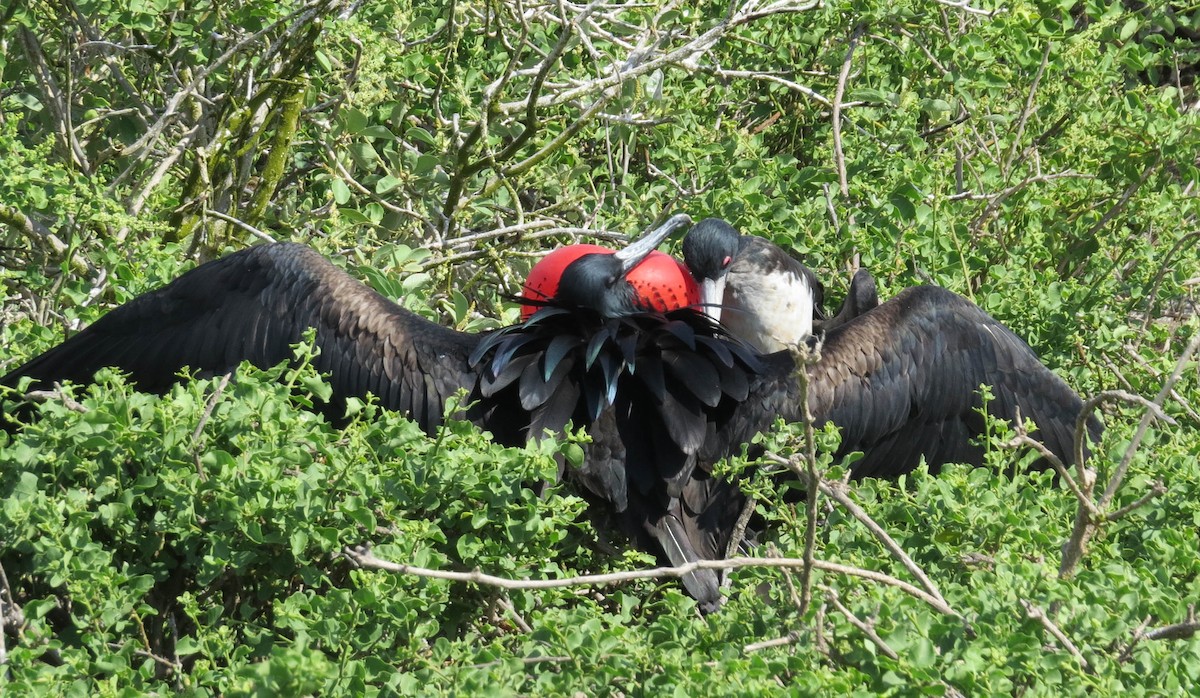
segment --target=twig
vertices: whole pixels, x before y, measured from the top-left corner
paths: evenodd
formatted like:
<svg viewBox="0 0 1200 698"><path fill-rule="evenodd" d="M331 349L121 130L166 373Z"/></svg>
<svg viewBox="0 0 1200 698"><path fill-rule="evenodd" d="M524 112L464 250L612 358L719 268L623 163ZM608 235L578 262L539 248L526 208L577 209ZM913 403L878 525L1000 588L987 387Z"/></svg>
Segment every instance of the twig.
<svg viewBox="0 0 1200 698"><path fill-rule="evenodd" d="M934 583L889 534L845 493L845 484L821 481L819 485L822 492L839 503L843 507L857 520L866 526L869 530L888 550L922 585L928 593L944 602L944 598Z"/></svg>
<svg viewBox="0 0 1200 698"><path fill-rule="evenodd" d="M1200 415L1185 397L1172 388L1169 395L1193 421L1200 425ZM1136 350L1133 346L1125 343L1124 348L1130 357L1155 378L1161 379L1162 373L1146 361ZM1102 358L1110 369L1126 386L1131 388L1127 379L1121 375L1120 370L1112 360L1106 356Z"/></svg>
<svg viewBox="0 0 1200 698"><path fill-rule="evenodd" d="M1128 643L1117 658L1119 664L1128 661L1132 656L1133 651L1139 643L1144 637L1145 630L1149 625L1153 616L1147 615L1133 632L1132 637Z"/></svg>
<svg viewBox="0 0 1200 698"><path fill-rule="evenodd" d="M815 420L809 400L809 367L820 361L822 341L818 340L812 349L804 341L790 349L797 368L794 373L799 390L798 402L801 407L801 416L804 427L804 467L788 458L784 462L800 479L806 482L808 493L806 504L806 517L803 558L808 564L801 570L801 589L799 612L802 617L806 613L811 601L812 578L811 573L815 552L818 505L821 479L817 472L817 461L814 424Z"/></svg>
<svg viewBox="0 0 1200 698"><path fill-rule="evenodd" d="M992 10L985 10L973 7L969 4L968 0L934 0L939 4L971 14L992 18L996 15L1008 11L1002 5Z"/></svg>
<svg viewBox="0 0 1200 698"><path fill-rule="evenodd" d="M533 629L521 616L517 611L511 601L507 596L500 596L497 602L510 616L518 627L525 633L533 633Z"/></svg>
<svg viewBox="0 0 1200 698"><path fill-rule="evenodd" d="M56 382L52 390L36 390L28 392L25 396L26 398L34 401L43 402L54 400L61 402L66 408L72 411L83 414L88 412L88 408L75 400L65 392L60 384Z"/></svg>
<svg viewBox="0 0 1200 698"><path fill-rule="evenodd" d="M1020 144L1028 120L1034 111L1034 103L1039 85L1046 69L1053 42L1047 40L1039 66L1035 73L1028 92L1025 105L1021 113L1007 154L1002 165L1002 170L1007 175L1012 165Z"/></svg>
<svg viewBox="0 0 1200 698"><path fill-rule="evenodd" d="M1137 500L1114 512L1110 512L1104 516L1105 521L1112 522L1120 519L1135 510L1145 505L1155 498L1165 493L1167 489L1161 480L1156 480L1152 485L1150 491Z"/></svg>
<svg viewBox="0 0 1200 698"><path fill-rule="evenodd" d="M1186 621L1155 629L1144 634L1144 639L1153 640L1169 640L1190 638L1200 631L1200 623L1197 619L1194 605L1189 605L1188 617Z"/></svg>
<svg viewBox="0 0 1200 698"><path fill-rule="evenodd" d="M891 659L896 660L899 656L875 631L872 624L860 619L845 606L841 603L837 592L832 589L826 589L825 594L830 603L845 616L847 620L869 638L883 654Z"/></svg>
<svg viewBox="0 0 1200 698"><path fill-rule="evenodd" d="M765 649L798 643L807 634L799 630L793 630L785 636L773 639L751 643L743 647L743 652L750 653Z"/></svg>
<svg viewBox="0 0 1200 698"><path fill-rule="evenodd" d="M740 70L731 70L716 68L711 68L706 70L718 78L737 78L759 80L781 85L792 91L809 98L826 107L833 107L831 100L810 87L768 72Z"/></svg>
<svg viewBox="0 0 1200 698"><path fill-rule="evenodd" d="M216 388L206 402L205 408L191 437L193 458L198 476L202 482L207 480L201 461L199 445L199 441L205 427L220 397L230 381L232 373L227 371L222 377Z"/></svg>
<svg viewBox="0 0 1200 698"><path fill-rule="evenodd" d="M850 37L838 81L832 105L832 124L835 160L839 178L839 189L844 199L849 197L846 167L841 135L842 103L846 85L849 75L852 62L852 56L858 40L865 28L863 24L859 24L854 28Z"/></svg>
<svg viewBox="0 0 1200 698"><path fill-rule="evenodd" d="M277 241L269 234L241 220L227 214L211 209L205 208L202 215L208 215L218 219L232 224L248 232L255 237L262 241L269 243L273 243Z"/></svg>
<svg viewBox="0 0 1200 698"><path fill-rule="evenodd" d="M741 545L744 539L746 530L755 510L757 502L755 498L749 496L736 522L731 536L727 545L724 557L728 558L734 557Z"/></svg>
<svg viewBox="0 0 1200 698"><path fill-rule="evenodd" d="M1086 493L1079 483L1087 479L1082 475L1077 479L1057 455L1042 443L1029 436L1026 431L1023 424L1014 422L1013 426L1016 433L1013 438L999 445L1003 448L1029 448L1037 452L1041 458L1048 462L1069 489L1075 496L1081 507L1087 508L1090 513L1097 516L1102 514L1090 497L1090 490ZM1090 471L1092 476L1094 482L1094 471Z"/></svg>
<svg viewBox="0 0 1200 698"><path fill-rule="evenodd" d="M15 631L20 629L24 624L25 620L21 608L15 603L11 588L4 567L0 564L0 667L7 662L6 632L10 624Z"/></svg>
<svg viewBox="0 0 1200 698"><path fill-rule="evenodd" d="M484 573L477 569L470 572L461 572L426 568L381 560L367 549L348 547L343 549L344 556L357 566L400 574L509 589L531 590L585 586L598 586L645 579L678 578L700 569L737 569L751 567L774 568L802 568L806 564L804 560L792 558L737 557L724 560L701 560L674 567L666 567L551 579L512 579ZM891 586L925 603L941 613L957 618L962 617L942 601L913 585L883 573L817 559L812 562L813 569L860 578Z"/></svg>
<svg viewBox="0 0 1200 698"><path fill-rule="evenodd" d="M1019 599L1029 618L1038 620L1049 633L1068 651L1075 657L1083 669L1090 672L1091 668L1088 662L1077 647L1053 621L1048 617L1044 611L1032 603L1024 599Z"/></svg>
<svg viewBox="0 0 1200 698"><path fill-rule="evenodd" d="M1170 423L1174 422L1162 412L1161 407L1175 384L1181 376L1184 369L1200 345L1200 331L1192 339L1178 360L1172 372L1152 402L1146 403L1148 408L1126 450L1121 462L1110 478L1107 486L1100 500L1101 506L1106 506L1112 501L1132 460L1134 455L1151 423L1156 418L1163 418ZM1144 403L1144 398L1136 398ZM1153 408L1148 407L1152 404Z"/></svg>

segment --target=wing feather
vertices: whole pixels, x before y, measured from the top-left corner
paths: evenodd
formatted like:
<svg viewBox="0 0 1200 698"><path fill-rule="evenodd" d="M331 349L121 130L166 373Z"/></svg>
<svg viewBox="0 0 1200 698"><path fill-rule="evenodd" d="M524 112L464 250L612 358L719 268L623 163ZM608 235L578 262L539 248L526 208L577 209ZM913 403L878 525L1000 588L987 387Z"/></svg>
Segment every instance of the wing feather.
<svg viewBox="0 0 1200 698"><path fill-rule="evenodd" d="M53 381L89 382L98 369L111 365L129 374L143 389L162 392L173 382L178 371L187 365L204 376L228 372L244 360L264 368L292 358L291 345L301 341L306 329L314 327L321 352L315 367L332 374L334 394L329 406L330 415L338 418L346 397L376 393L386 408L406 410L429 431L440 422L446 398L460 387L472 387L475 375L466 361L480 337L447 329L400 308L301 244L281 243L249 248L197 267L162 288L142 295L118 308L69 339L6 375L0 382L9 386L25 375L43 384Z"/></svg>

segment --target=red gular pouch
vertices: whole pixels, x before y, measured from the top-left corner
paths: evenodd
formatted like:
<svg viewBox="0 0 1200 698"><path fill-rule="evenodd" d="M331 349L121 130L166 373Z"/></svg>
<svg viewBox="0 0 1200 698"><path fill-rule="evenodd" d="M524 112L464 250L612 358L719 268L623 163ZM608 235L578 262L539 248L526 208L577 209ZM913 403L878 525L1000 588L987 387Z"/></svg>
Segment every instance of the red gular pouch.
<svg viewBox="0 0 1200 698"><path fill-rule="evenodd" d="M670 255L654 250L625 277L638 294L640 303L648 310L665 312L683 307L698 305L700 298L699 287L684 264ZM554 298L563 272L571 263L586 254L612 254L614 250L591 244L574 244L553 251L540 260L531 270L523 287L521 297L537 301L545 301ZM521 320L526 321L540 308L538 304L522 304Z"/></svg>

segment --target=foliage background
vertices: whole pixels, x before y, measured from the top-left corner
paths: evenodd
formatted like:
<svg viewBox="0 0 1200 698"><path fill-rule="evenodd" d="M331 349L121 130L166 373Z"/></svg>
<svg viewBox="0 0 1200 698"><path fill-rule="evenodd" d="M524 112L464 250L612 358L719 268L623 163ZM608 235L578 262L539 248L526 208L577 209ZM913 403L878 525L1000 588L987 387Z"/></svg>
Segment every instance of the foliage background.
<svg viewBox="0 0 1200 698"><path fill-rule="evenodd" d="M229 386L198 380L160 398L134 393L114 375L74 394L86 412L52 400L20 434L0 437L0 547L4 680L11 691L105 696L180 689L199 694L408 693L757 694L780 691L862 694L1177 694L1200 679L1200 642L1194 636L1200 554L1200 451L1194 303L1200 280L1195 72L1200 12L1179 3L922 1L635 3L444 2L10 0L0 7L0 371L6 371L112 308L204 259L270 238L308 242L414 310L471 331L516 319L502 295L515 292L532 259L571 239L617 240L674 211L717 217L796 250L839 298L854 260L873 271L886 298L904 286L931 281L967 295L1020 334L1083 395L1121 388L1153 400L1176 368L1179 382L1158 400L1173 419L1138 436L1141 410L1105 405L1107 434L1095 461L1102 489L1128 452L1129 470L1106 512L1152 498L1100 527L1073 575L1059 572L1080 500L1051 476L998 476L1023 454L997 449L993 467L855 484L849 495L914 558L957 617L875 581L818 571L811 606L793 603L794 574L756 567L735 572L724 610L702 618L672 580L516 592L356 568L341 551L368 542L380 558L427 567L541 578L648 567L653 560L604 539L568 487L536 485L554 477L557 446L501 450L468 425L451 424L433 441L404 419L364 405L348 429L335 430L303 410L305 390L322 390L311 371L245 371ZM910 579L910 574L843 506L821 505L817 557ZM756 479L769 528L759 551L799 558L805 517Z"/></svg>

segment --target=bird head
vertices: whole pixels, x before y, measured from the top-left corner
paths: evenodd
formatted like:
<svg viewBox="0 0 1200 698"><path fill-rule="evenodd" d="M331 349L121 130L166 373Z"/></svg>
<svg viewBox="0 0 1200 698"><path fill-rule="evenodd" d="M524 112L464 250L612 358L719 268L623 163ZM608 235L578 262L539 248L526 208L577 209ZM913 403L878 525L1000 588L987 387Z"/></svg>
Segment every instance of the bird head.
<svg viewBox="0 0 1200 698"><path fill-rule="evenodd" d="M678 214L627 247L616 252L594 245L575 245L555 251L538 263L531 272L523 290L523 298L535 300L553 298L558 305L592 308L605 317L617 317L642 311L653 310L662 312L697 303L699 299L699 290L692 276L677 260L654 249L672 234L692 222L686 214ZM539 306L535 303L526 303L522 309L522 319L528 319Z"/></svg>
<svg viewBox="0 0 1200 698"><path fill-rule="evenodd" d="M715 320L720 320L727 273L739 248L739 233L726 221L716 218L709 218L701 221L690 230L683 243L683 253L686 266L699 284L701 303L705 311Z"/></svg>

